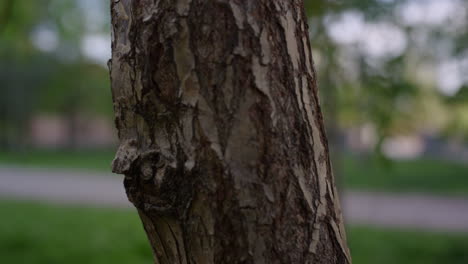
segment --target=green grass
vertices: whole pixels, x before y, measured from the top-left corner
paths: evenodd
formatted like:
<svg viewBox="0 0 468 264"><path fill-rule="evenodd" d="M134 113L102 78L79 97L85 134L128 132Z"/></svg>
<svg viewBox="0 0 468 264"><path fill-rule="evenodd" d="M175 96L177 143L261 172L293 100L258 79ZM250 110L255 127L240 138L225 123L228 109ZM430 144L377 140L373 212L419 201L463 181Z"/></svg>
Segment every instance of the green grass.
<svg viewBox="0 0 468 264"><path fill-rule="evenodd" d="M135 211L124 210L69 208L31 203L1 201L0 205L2 216L0 223L0 263L56 264L72 264L85 263L89 264L108 263L136 264L151 263L152 256L141 224Z"/></svg>
<svg viewBox="0 0 468 264"><path fill-rule="evenodd" d="M0 201L0 207L2 211L2 217L0 221L0 263L56 264L101 263L114 263L127 264L152 263L152 257L142 228L136 213L130 210L93 209L85 208L70 208L54 205L48 205L26 202ZM348 238L353 257L354 263L365 264L421 264L437 264L441 263L462 264L468 263L468 236L397 231L372 229L359 227L349 229Z"/></svg>
<svg viewBox="0 0 468 264"><path fill-rule="evenodd" d="M348 240L354 263L363 264L373 264L377 263L382 264L439 264L443 263L458 264L464 264L468 263L468 235L442 234L392 230L382 230L356 227L348 229Z"/></svg>
<svg viewBox="0 0 468 264"><path fill-rule="evenodd" d="M106 171L110 172L110 165L115 152L111 150L82 150L78 151L64 150L27 150L29 151L17 152L4 152L0 151L0 164L4 164L21 166L34 167L59 168Z"/></svg>
<svg viewBox="0 0 468 264"><path fill-rule="evenodd" d="M345 187L355 189L378 191L411 192L424 192L440 194L468 194L468 164L464 164L447 161L437 160L421 159L405 161L396 161L388 164L384 164L373 159L363 160L358 160L357 158L347 157L344 160L339 171Z"/></svg>
<svg viewBox="0 0 468 264"><path fill-rule="evenodd" d="M464 164L447 161L421 159L406 161L396 161L386 165L371 158L361 159L351 155L345 155L342 163L335 162L334 165L341 182L345 188L376 191L411 192L424 192L440 194L461 194L468 195L468 164ZM110 165L114 155L114 151L108 150L66 151L54 151L35 150L22 152L0 152L0 164L35 167L78 169L95 170L99 171L110 172Z"/></svg>

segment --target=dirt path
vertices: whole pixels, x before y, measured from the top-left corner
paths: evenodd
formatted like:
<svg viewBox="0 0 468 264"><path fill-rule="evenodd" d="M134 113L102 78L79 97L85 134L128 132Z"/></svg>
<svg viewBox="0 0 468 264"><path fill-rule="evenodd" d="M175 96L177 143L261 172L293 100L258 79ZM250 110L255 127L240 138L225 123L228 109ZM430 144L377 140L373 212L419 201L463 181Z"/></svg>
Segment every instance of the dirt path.
<svg viewBox="0 0 468 264"><path fill-rule="evenodd" d="M444 231L468 232L468 197L443 197L415 194L398 194L359 192L345 192L342 198L346 224L352 224L383 227L392 227ZM9 198L48 201L58 203L68 203L112 207L130 207L124 192L121 176L104 174L43 169L31 169L8 167L0 167L0 197Z"/></svg>

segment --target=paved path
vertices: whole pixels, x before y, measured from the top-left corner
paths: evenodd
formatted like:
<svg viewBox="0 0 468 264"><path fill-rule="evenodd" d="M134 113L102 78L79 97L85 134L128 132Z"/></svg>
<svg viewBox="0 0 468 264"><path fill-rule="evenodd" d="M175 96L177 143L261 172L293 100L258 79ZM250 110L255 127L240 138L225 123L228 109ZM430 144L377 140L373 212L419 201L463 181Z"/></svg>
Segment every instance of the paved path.
<svg viewBox="0 0 468 264"><path fill-rule="evenodd" d="M47 169L37 169L6 167L0 167L0 197L25 199L28 200L42 200L61 203L73 203L100 206L117 207L131 207L127 199L124 190L122 178L118 175L112 175L99 173L75 172Z"/></svg>
<svg viewBox="0 0 468 264"><path fill-rule="evenodd" d="M343 204L345 220L353 224L417 229L464 232L468 233L468 197L446 197L417 194L396 194L380 193L358 192L347 192L343 198Z"/></svg>
<svg viewBox="0 0 468 264"><path fill-rule="evenodd" d="M414 194L389 194L362 192L346 192L343 196L343 206L347 225L351 224L431 230L463 232L468 232L468 198L454 197L449 198ZM0 197L35 200L43 200L58 203L72 203L111 207L130 207L124 192L121 176L93 173L40 169L31 169L7 167L0 167Z"/></svg>

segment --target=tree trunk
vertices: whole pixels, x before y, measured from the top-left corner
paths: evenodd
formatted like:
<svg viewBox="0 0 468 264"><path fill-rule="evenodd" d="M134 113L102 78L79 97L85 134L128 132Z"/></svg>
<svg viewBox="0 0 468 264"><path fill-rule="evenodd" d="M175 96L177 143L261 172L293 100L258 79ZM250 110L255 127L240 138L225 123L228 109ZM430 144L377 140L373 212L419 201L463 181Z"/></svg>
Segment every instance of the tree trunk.
<svg viewBox="0 0 468 264"><path fill-rule="evenodd" d="M129 199L137 208L152 246L156 263L166 264L255 263L351 263L347 247L340 207L332 173L317 93L316 79L309 45L308 30L302 0L113 0L111 5L113 30L112 57L110 64L114 105L120 145L113 163L113 171L125 175L124 185Z"/></svg>

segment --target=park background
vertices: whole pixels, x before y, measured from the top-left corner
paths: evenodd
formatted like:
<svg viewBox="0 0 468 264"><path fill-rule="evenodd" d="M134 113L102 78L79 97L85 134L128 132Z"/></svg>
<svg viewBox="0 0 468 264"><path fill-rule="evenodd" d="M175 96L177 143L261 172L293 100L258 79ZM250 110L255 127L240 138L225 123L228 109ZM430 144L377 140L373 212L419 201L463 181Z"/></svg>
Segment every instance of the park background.
<svg viewBox="0 0 468 264"><path fill-rule="evenodd" d="M391 218L398 213L410 215L417 212L398 210L416 199L423 200L422 204L435 204L432 214L445 214L444 208L467 209L463 202L468 200L468 0L350 0L318 1L306 0L312 49L319 80L319 87L335 172L341 191L348 193L363 207L376 207L375 215L380 213L378 201L394 202L389 206L396 209L385 215L355 217L347 226L349 243L355 263L468 263L468 223L464 225L457 214L418 225L409 217ZM134 210L101 201L90 202L41 199L33 194L15 193L7 183L13 175L24 185L27 179L41 173L88 179L107 177L120 183L121 176L109 173L117 142L114 126L107 61L110 57L110 23L109 0L1 0L0 5L0 199L0 261L7 263L152 263L151 253L142 227ZM28 183L37 189L44 187L34 185L34 178Z"/></svg>

